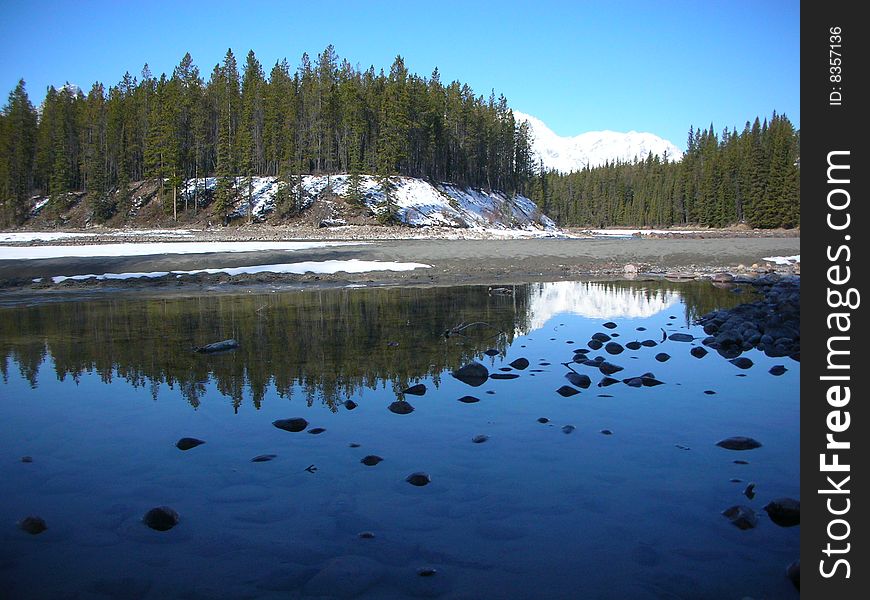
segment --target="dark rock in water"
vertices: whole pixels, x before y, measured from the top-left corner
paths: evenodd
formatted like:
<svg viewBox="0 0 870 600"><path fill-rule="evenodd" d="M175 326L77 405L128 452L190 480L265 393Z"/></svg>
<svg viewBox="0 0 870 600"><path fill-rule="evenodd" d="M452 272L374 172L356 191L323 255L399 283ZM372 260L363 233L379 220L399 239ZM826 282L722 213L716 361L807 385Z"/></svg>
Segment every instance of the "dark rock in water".
<svg viewBox="0 0 870 600"><path fill-rule="evenodd" d="M562 427L561 429L564 434L569 434L576 430L575 426L569 424Z"/></svg>
<svg viewBox="0 0 870 600"><path fill-rule="evenodd" d="M590 350L585 348L578 348L573 351L575 355L578 354L586 354L590 352Z"/></svg>
<svg viewBox="0 0 870 600"><path fill-rule="evenodd" d="M598 387L606 387L614 384L619 383L619 380L609 377L606 376L602 378L598 384Z"/></svg>
<svg viewBox="0 0 870 600"><path fill-rule="evenodd" d="M702 358L708 354L708 352L705 348L698 346L691 348L690 353L691 355L697 358Z"/></svg>
<svg viewBox="0 0 870 600"><path fill-rule="evenodd" d="M733 461L734 464L746 465L750 462L743 460L738 459Z"/></svg>
<svg viewBox="0 0 870 600"><path fill-rule="evenodd" d="M611 340L611 336L607 334L600 332L599 332L592 335L590 339L595 340L604 343Z"/></svg>
<svg viewBox="0 0 870 600"><path fill-rule="evenodd" d="M367 455L359 461L366 466L374 466L383 461L382 457L375 455Z"/></svg>
<svg viewBox="0 0 870 600"><path fill-rule="evenodd" d="M24 531L32 535L36 535L41 533L47 529L47 524L40 516L27 516L18 522L18 527Z"/></svg>
<svg viewBox="0 0 870 600"><path fill-rule="evenodd" d="M542 361L539 364L539 366L550 366L551 364L550 362Z"/></svg>
<svg viewBox="0 0 870 600"><path fill-rule="evenodd" d="M181 450L185 451L205 443L204 441L195 438L187 437L183 437L176 442L176 447Z"/></svg>
<svg viewBox="0 0 870 600"><path fill-rule="evenodd" d="M603 347L603 343L600 341L593 339L593 340L588 341L587 346L593 350L598 350Z"/></svg>
<svg viewBox="0 0 870 600"><path fill-rule="evenodd" d="M569 397L580 393L580 391L570 386L565 385L560 387L557 391L561 396L565 397Z"/></svg>
<svg viewBox="0 0 870 600"><path fill-rule="evenodd" d="M358 534L359 539L373 539L375 538L375 534L373 532L367 531L363 531Z"/></svg>
<svg viewBox="0 0 870 600"><path fill-rule="evenodd" d="M655 359L659 362L665 362L670 359L670 355L667 354L662 352L655 355Z"/></svg>
<svg viewBox="0 0 870 600"><path fill-rule="evenodd" d="M645 327L641 326L640 326L635 329L638 331L645 331L646 329Z"/></svg>
<svg viewBox="0 0 870 600"><path fill-rule="evenodd" d="M775 365L769 369L769 373L775 376L779 376L785 373L788 369L783 365Z"/></svg>
<svg viewBox="0 0 870 600"><path fill-rule="evenodd" d="M510 366L518 370L522 370L526 369L530 365L529 361L525 358L521 357L509 363Z"/></svg>
<svg viewBox="0 0 870 600"><path fill-rule="evenodd" d="M715 395L717 392L713 390L706 390L705 389L704 394L711 395Z"/></svg>
<svg viewBox="0 0 870 600"><path fill-rule="evenodd" d="M388 348L389 347L397 347L399 346L399 342L395 341L391 341L387 343Z"/></svg>
<svg viewBox="0 0 870 600"><path fill-rule="evenodd" d="M496 356L500 354L500 351L496 349L492 348L485 350L484 352L487 356L491 356L492 357Z"/></svg>
<svg viewBox="0 0 870 600"><path fill-rule="evenodd" d="M476 403L480 401L479 398L467 395L460 398L459 399L460 402L467 403Z"/></svg>
<svg viewBox="0 0 870 600"><path fill-rule="evenodd" d="M799 591L800 587L800 560L796 560L789 565L786 570L786 575L788 578Z"/></svg>
<svg viewBox="0 0 870 600"><path fill-rule="evenodd" d="M756 485L753 481L746 486L743 493L749 500L754 499L755 495L755 490Z"/></svg>
<svg viewBox="0 0 870 600"><path fill-rule="evenodd" d="M425 394L427 390L426 386L423 384L416 384L407 388L400 393L421 396Z"/></svg>
<svg viewBox="0 0 870 600"><path fill-rule="evenodd" d="M167 531L179 523L179 516L177 512L171 508L166 506L153 508L146 513L143 518L143 522L150 528L160 531Z"/></svg>
<svg viewBox="0 0 870 600"><path fill-rule="evenodd" d="M645 376L641 376L642 386L648 387L652 387L661 385L665 382L660 381L653 377Z"/></svg>
<svg viewBox="0 0 870 600"><path fill-rule="evenodd" d="M735 436L717 442L716 445L723 448L731 450L748 450L757 448L762 446L762 444L756 440L750 437L739 436Z"/></svg>
<svg viewBox="0 0 870 600"><path fill-rule="evenodd" d="M637 350L641 348L641 343L637 341L634 341L626 343L625 347L631 350Z"/></svg>
<svg viewBox="0 0 870 600"><path fill-rule="evenodd" d="M597 397L604 398L612 398L613 396L609 394L598 394Z"/></svg>
<svg viewBox="0 0 870 600"><path fill-rule="evenodd" d="M430 567L424 567L417 570L418 576L425 577L434 577L437 573L437 569Z"/></svg>
<svg viewBox="0 0 870 600"><path fill-rule="evenodd" d="M359 448L360 446L360 444L352 442L348 444L349 447L354 448Z"/></svg>
<svg viewBox="0 0 870 600"><path fill-rule="evenodd" d="M741 369L748 369L754 365L751 359L744 357L737 357L729 361L736 366Z"/></svg>
<svg viewBox="0 0 870 600"><path fill-rule="evenodd" d="M800 501L790 498L778 498L769 502L764 508L771 520L778 525L784 527L789 527L799 525L800 521Z"/></svg>
<svg viewBox="0 0 870 600"><path fill-rule="evenodd" d="M358 405L357 403L352 400L348 400L344 402L344 406L347 410L351 410L355 409Z"/></svg>
<svg viewBox="0 0 870 600"><path fill-rule="evenodd" d="M413 412L414 408L411 404L405 401L394 401L388 406L388 410L396 414L405 415Z"/></svg>
<svg viewBox="0 0 870 600"><path fill-rule="evenodd" d="M431 479L429 475L423 472L416 472L406 477L406 481L411 484L415 486L424 486L430 483Z"/></svg>
<svg viewBox="0 0 870 600"><path fill-rule="evenodd" d="M309 423L303 418L291 418L289 419L274 420L273 425L280 429L291 432L300 432L306 429Z"/></svg>
<svg viewBox="0 0 870 600"><path fill-rule="evenodd" d="M691 450L691 448L687 446L679 444L675 444L675 447L682 450Z"/></svg>
<svg viewBox="0 0 870 600"><path fill-rule="evenodd" d="M612 355L616 355L621 353L625 350L622 345L616 342L608 342L604 347L605 351Z"/></svg>
<svg viewBox="0 0 870 600"><path fill-rule="evenodd" d="M513 370L511 367L502 367L498 369L500 370L499 371L505 372L509 372Z"/></svg>
<svg viewBox="0 0 870 600"><path fill-rule="evenodd" d="M733 524L742 530L750 529L755 527L757 523L757 515L751 508L741 505L735 505L723 511L722 514Z"/></svg>
<svg viewBox="0 0 870 600"><path fill-rule="evenodd" d="M515 379L519 377L519 375L514 373L493 373L488 377L495 380L506 380Z"/></svg>
<svg viewBox="0 0 870 600"><path fill-rule="evenodd" d="M647 347L654 347L658 345L658 341L657 343L656 341L651 339L647 339L640 342L642 346Z"/></svg>
<svg viewBox="0 0 870 600"><path fill-rule="evenodd" d="M691 342L695 339L692 335L684 333L674 333L667 337L669 340L679 342Z"/></svg>
<svg viewBox="0 0 870 600"><path fill-rule="evenodd" d="M251 462L267 462L272 460L278 456L275 454L266 454L260 455L255 457L251 459Z"/></svg>
<svg viewBox="0 0 870 600"><path fill-rule="evenodd" d="M602 326L609 329L615 329L617 326L617 324L613 322L607 322L602 325Z"/></svg>
<svg viewBox="0 0 870 600"><path fill-rule="evenodd" d="M309 434L318 435L326 431L326 429L321 427L316 427L309 430L308 431Z"/></svg>
<svg viewBox="0 0 870 600"><path fill-rule="evenodd" d="M604 361L599 364L598 367L602 374L607 375L611 375L615 373L623 370L623 367Z"/></svg>
<svg viewBox="0 0 870 600"><path fill-rule="evenodd" d="M731 481L729 482L734 483L738 483L742 482L742 480L738 478L733 478L729 480Z"/></svg>
<svg viewBox="0 0 870 600"><path fill-rule="evenodd" d="M496 392L492 390L488 390L484 393L491 395L494 395Z"/></svg>
<svg viewBox="0 0 870 600"><path fill-rule="evenodd" d="M588 375L575 373L576 372L571 371L564 376L569 380L569 382L576 386L584 389L589 388L591 384L591 380Z"/></svg>
<svg viewBox="0 0 870 600"><path fill-rule="evenodd" d="M537 419L537 422L543 424L549 423L549 419L545 417L541 417Z"/></svg>
<svg viewBox="0 0 870 600"><path fill-rule="evenodd" d="M484 434L481 434L474 436L471 441L477 444L486 442L489 438L489 436Z"/></svg>
<svg viewBox="0 0 870 600"><path fill-rule="evenodd" d="M451 373L454 377L467 384L476 387L482 385L487 379L489 375L488 369L482 364L476 362L472 362Z"/></svg>
<svg viewBox="0 0 870 600"><path fill-rule="evenodd" d="M22 456L20 460L21 460L22 463L31 463L33 462L33 458L30 456Z"/></svg>
<svg viewBox="0 0 870 600"><path fill-rule="evenodd" d="M601 434L606 435L612 435L613 433L611 430L607 429L602 429L600 432Z"/></svg>
<svg viewBox="0 0 870 600"><path fill-rule="evenodd" d="M639 377L635 377L633 378L628 378L623 380L623 384L624 383L629 386L638 388L643 386L643 379Z"/></svg>
<svg viewBox="0 0 870 600"><path fill-rule="evenodd" d="M214 353L223 352L239 348L240 346L239 342L234 339L230 339L216 342L200 347L195 347L193 352L202 353Z"/></svg>

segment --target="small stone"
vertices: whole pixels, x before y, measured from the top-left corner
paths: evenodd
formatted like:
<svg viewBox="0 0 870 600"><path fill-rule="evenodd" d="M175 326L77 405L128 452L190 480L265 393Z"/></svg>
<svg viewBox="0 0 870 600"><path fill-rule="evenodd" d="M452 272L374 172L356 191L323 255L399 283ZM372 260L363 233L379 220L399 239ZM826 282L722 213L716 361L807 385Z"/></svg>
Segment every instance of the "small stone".
<svg viewBox="0 0 870 600"><path fill-rule="evenodd" d="M593 350L598 350L603 347L603 343L597 340L593 340L588 341L587 346Z"/></svg>
<svg viewBox="0 0 870 600"><path fill-rule="evenodd" d="M602 325L602 326L609 329L615 329L617 326L617 324L613 322L607 322Z"/></svg>
<svg viewBox="0 0 870 600"><path fill-rule="evenodd" d="M578 387L585 389L591 387L591 380L588 375L575 373L576 372L571 371L564 376L569 380L569 382Z"/></svg>
<svg viewBox="0 0 870 600"><path fill-rule="evenodd" d="M499 355L500 351L494 348L490 348L484 351L485 355L493 357Z"/></svg>
<svg viewBox="0 0 870 600"><path fill-rule="evenodd" d="M715 395L717 392L713 390L706 390L705 389L704 394L711 395Z"/></svg>
<svg viewBox="0 0 870 600"><path fill-rule="evenodd" d="M170 507L164 506L153 508L146 513L143 518L143 522L150 528L160 531L166 531L177 525L180 519L178 513Z"/></svg>
<svg viewBox="0 0 870 600"><path fill-rule="evenodd" d="M482 385L487 379L489 375L488 369L482 364L476 362L472 362L451 373L454 377L467 384L476 387Z"/></svg>
<svg viewBox="0 0 870 600"><path fill-rule="evenodd" d="M640 342L642 346L647 347L654 347L658 345L658 344L659 343L654 340L648 339L641 342Z"/></svg>
<svg viewBox="0 0 870 600"><path fill-rule="evenodd" d="M754 511L748 507L740 505L735 505L723 511L722 514L733 524L742 530L746 530L755 527L757 523L757 517Z"/></svg>
<svg viewBox="0 0 870 600"><path fill-rule="evenodd" d="M604 361L599 364L598 367L601 373L605 375L611 375L615 373L623 370L623 367Z"/></svg>
<svg viewBox="0 0 870 600"><path fill-rule="evenodd" d="M643 386L647 387L651 387L661 385L665 383L653 377L649 376L641 376L641 381Z"/></svg>
<svg viewBox="0 0 870 600"><path fill-rule="evenodd" d="M360 444L352 442L347 445L351 448L359 448L360 446Z"/></svg>
<svg viewBox="0 0 870 600"><path fill-rule="evenodd" d="M642 326L640 326L636 328L636 331L646 331L646 328Z"/></svg>
<svg viewBox="0 0 870 600"><path fill-rule="evenodd" d="M205 443L204 441L195 438L187 437L183 437L176 442L176 447L181 450L184 451L188 450Z"/></svg>
<svg viewBox="0 0 870 600"><path fill-rule="evenodd" d="M708 351L704 348L700 346L696 346L691 349L690 352L691 355L697 358L702 358L708 354Z"/></svg>
<svg viewBox="0 0 870 600"><path fill-rule="evenodd" d="M383 459L376 455L367 455L359 461L366 466L374 466L381 462Z"/></svg>
<svg viewBox="0 0 870 600"><path fill-rule="evenodd" d="M478 434L473 437L471 441L474 443L478 444L486 442L489 438L489 436L484 434Z"/></svg>
<svg viewBox="0 0 870 600"><path fill-rule="evenodd" d="M545 417L541 417L537 419L537 423L538 422L542 424L545 424L549 422L549 419Z"/></svg>
<svg viewBox="0 0 870 600"><path fill-rule="evenodd" d="M561 429L564 434L569 434L576 430L575 426L568 424L570 425L564 425Z"/></svg>
<svg viewBox="0 0 870 600"><path fill-rule="evenodd" d="M742 481L741 479L737 478L731 478L729 481L732 483L741 483Z"/></svg>
<svg viewBox="0 0 870 600"><path fill-rule="evenodd" d="M659 354L655 355L655 359L659 362L665 362L669 360L671 356L666 353L657 353Z"/></svg>
<svg viewBox="0 0 870 600"><path fill-rule="evenodd" d="M755 495L755 490L756 485L753 481L746 486L743 493L749 500L754 499Z"/></svg>
<svg viewBox="0 0 870 600"><path fill-rule="evenodd" d="M20 460L21 460L22 463L31 463L33 462L33 458L30 456L22 456Z"/></svg>
<svg viewBox="0 0 870 600"><path fill-rule="evenodd" d="M675 447L682 450L690 450L691 448L687 446L679 444L675 444Z"/></svg>
<svg viewBox="0 0 870 600"><path fill-rule="evenodd" d="M351 410L355 409L358 405L357 403L352 400L348 400L344 402L344 406L347 410Z"/></svg>
<svg viewBox="0 0 870 600"><path fill-rule="evenodd" d="M519 375L514 373L494 373L490 375L490 379L499 380L508 380L515 379L519 377Z"/></svg>
<svg viewBox="0 0 870 600"><path fill-rule="evenodd" d="M467 395L460 398L459 397L459 401L465 403L476 403L480 401L479 398L473 396Z"/></svg>
<svg viewBox="0 0 870 600"><path fill-rule="evenodd" d="M423 486L427 485L432 481L429 475L423 472L416 472L406 477L406 481L411 484L415 486Z"/></svg>
<svg viewBox="0 0 870 600"><path fill-rule="evenodd" d="M609 377L606 376L602 378L598 384L598 387L607 387L614 384L619 383L619 380Z"/></svg>
<svg viewBox="0 0 870 600"><path fill-rule="evenodd" d="M623 352L624 350L623 346L616 342L608 342L604 347L605 351L613 355L617 355Z"/></svg>
<svg viewBox="0 0 870 600"><path fill-rule="evenodd" d="M326 429L321 427L314 427L316 428L309 429L308 432L310 434L317 435L321 434L326 431Z"/></svg>
<svg viewBox="0 0 870 600"><path fill-rule="evenodd" d="M373 532L367 531L363 531L358 534L359 539L373 539L375 538L375 534Z"/></svg>
<svg viewBox="0 0 870 600"><path fill-rule="evenodd" d="M625 347L631 350L639 350L641 347L641 343L637 341L633 341L626 343Z"/></svg>
<svg viewBox="0 0 870 600"><path fill-rule="evenodd" d="M786 575L788 578L799 591L800 587L800 560L796 560L789 565L786 570Z"/></svg>
<svg viewBox="0 0 870 600"><path fill-rule="evenodd" d="M267 462L273 460L278 455L274 454L266 454L262 455L259 455L251 459L251 462Z"/></svg>
<svg viewBox="0 0 870 600"><path fill-rule="evenodd" d="M47 529L46 521L38 516L27 516L18 523L19 528L32 535L36 535L41 533Z"/></svg>
<svg viewBox="0 0 870 600"><path fill-rule="evenodd" d="M309 423L303 418L290 418L273 421L273 425L280 429L291 432L300 432L306 429Z"/></svg>
<svg viewBox="0 0 870 600"><path fill-rule="evenodd" d="M750 437L739 436L735 436L717 442L716 445L729 450L748 450L757 448L762 446L762 444L756 440Z"/></svg>
<svg viewBox="0 0 870 600"><path fill-rule="evenodd" d="M782 527L790 527L799 525L800 521L800 501L790 498L778 498L769 502L764 508L771 520L778 525Z"/></svg>
<svg viewBox="0 0 870 600"><path fill-rule="evenodd" d="M695 339L692 335L684 333L672 333L668 338L669 340L679 342L691 342Z"/></svg>
<svg viewBox="0 0 870 600"><path fill-rule="evenodd" d="M633 378L628 378L623 380L623 384L624 383L630 387L639 388L643 386L643 379L639 377L635 377Z"/></svg>
<svg viewBox="0 0 870 600"><path fill-rule="evenodd" d="M521 357L509 363L510 366L518 370L524 370L530 365L529 361L525 358Z"/></svg>
<svg viewBox="0 0 870 600"><path fill-rule="evenodd" d="M747 369L753 366L753 362L749 358L743 357L739 357L731 360L729 362L741 369Z"/></svg>
<svg viewBox="0 0 870 600"><path fill-rule="evenodd" d="M788 369L783 365L775 365L769 369L769 373L775 376L779 376L785 373Z"/></svg>
<svg viewBox="0 0 870 600"><path fill-rule="evenodd" d="M562 385L557 391L561 396L565 397L569 397L580 393L580 391L570 386Z"/></svg>
<svg viewBox="0 0 870 600"><path fill-rule="evenodd" d="M611 340L611 336L602 332L599 332L592 335L590 339L604 343Z"/></svg>
<svg viewBox="0 0 870 600"><path fill-rule="evenodd" d="M405 401L394 401L388 406L388 410L396 414L405 415L413 412L414 408L411 404Z"/></svg>
<svg viewBox="0 0 870 600"><path fill-rule="evenodd" d="M602 429L600 432L601 434L606 435L612 435L613 433L611 430L607 429Z"/></svg>
<svg viewBox="0 0 870 600"><path fill-rule="evenodd" d="M407 388L400 393L421 396L425 394L427 390L426 386L423 384L417 384Z"/></svg>
<svg viewBox="0 0 870 600"><path fill-rule="evenodd" d="M733 461L734 464L746 465L750 464L748 463L750 462L743 460L738 459Z"/></svg>
<svg viewBox="0 0 870 600"><path fill-rule="evenodd" d="M418 576L425 577L432 577L436 575L438 571L434 568L428 567L424 567L417 570Z"/></svg>
<svg viewBox="0 0 870 600"><path fill-rule="evenodd" d="M399 346L399 342L395 341L391 341L387 343L388 348L389 347L397 347Z"/></svg>

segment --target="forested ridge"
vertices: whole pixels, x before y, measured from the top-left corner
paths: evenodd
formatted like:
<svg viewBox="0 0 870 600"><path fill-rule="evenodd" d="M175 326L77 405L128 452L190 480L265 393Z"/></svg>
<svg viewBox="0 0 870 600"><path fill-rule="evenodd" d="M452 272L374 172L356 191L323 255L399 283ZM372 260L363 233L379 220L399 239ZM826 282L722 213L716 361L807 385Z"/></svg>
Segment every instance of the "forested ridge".
<svg viewBox="0 0 870 600"><path fill-rule="evenodd" d="M50 196L49 210L62 212L73 199L67 192L81 191L96 223L130 208L132 182L150 179L160 182L159 197L169 216L208 205L212 214L225 219L254 176L276 176L284 183L278 199L282 214L292 214L301 203L301 175L349 173L356 184L349 187L349 201L360 202L359 176L376 175L389 190L388 177L402 175L527 195L560 226L662 226L695 224L718 227L744 222L754 227L799 227L799 134L784 115L747 124L742 132L690 129L686 153L680 163L653 155L630 163L617 162L568 174L549 171L533 157L528 124L517 123L504 95L479 96L463 82L442 83L437 67L428 78L409 73L400 55L387 71L363 70L339 58L331 44L312 61L306 53L294 71L286 60L276 62L267 75L252 50L240 70L231 48L206 79L187 53L170 75L153 76L146 63L139 77L126 73L114 87L95 82L87 94L72 85L48 89L37 111L20 80L0 113L0 225L16 226L28 219L34 195ZM180 192L185 180L217 176L215 193L182 201Z"/></svg>

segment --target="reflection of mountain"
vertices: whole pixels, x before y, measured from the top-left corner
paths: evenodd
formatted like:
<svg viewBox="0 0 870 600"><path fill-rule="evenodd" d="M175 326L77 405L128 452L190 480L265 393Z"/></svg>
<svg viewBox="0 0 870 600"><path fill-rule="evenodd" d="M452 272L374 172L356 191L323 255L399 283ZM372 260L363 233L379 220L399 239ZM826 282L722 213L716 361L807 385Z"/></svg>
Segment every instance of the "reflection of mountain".
<svg viewBox="0 0 870 600"><path fill-rule="evenodd" d="M557 314L564 313L574 314L593 319L641 318L652 316L680 302L681 295L676 291L659 287L652 288L639 285L627 288L625 283L571 282L570 281L530 285L529 302L529 326L532 331L543 327L547 321Z"/></svg>

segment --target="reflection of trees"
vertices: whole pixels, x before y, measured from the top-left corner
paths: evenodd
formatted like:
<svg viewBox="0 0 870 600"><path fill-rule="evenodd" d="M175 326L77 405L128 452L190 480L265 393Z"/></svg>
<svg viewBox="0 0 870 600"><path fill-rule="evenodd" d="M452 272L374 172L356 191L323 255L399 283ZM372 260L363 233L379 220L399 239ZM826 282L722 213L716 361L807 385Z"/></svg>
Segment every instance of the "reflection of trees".
<svg viewBox="0 0 870 600"><path fill-rule="evenodd" d="M441 372L456 368L492 346L504 351L516 332L528 332L530 296L537 286L516 286L512 296L489 296L484 287L344 289L250 295L219 295L194 298L101 300L55 303L0 310L0 368L5 379L11 364L16 363L23 377L36 387L39 370L50 353L57 379L77 379L85 372L95 372L107 383L118 377L135 387L148 387L155 398L161 383L177 389L195 408L201 402L210 381L239 408L247 391L258 408L271 384L283 398L300 393L309 404L321 400L333 408L361 388L390 387L397 392L421 378L432 377L437 386ZM630 289L651 295L667 290L679 291L686 303L686 316L689 320L716 308L732 306L750 298L715 288L706 282L679 283L614 281L601 284L607 289ZM242 347L227 354L205 355L192 352L192 347L227 338L238 338ZM444 332L461 324L480 322L490 324L467 327L461 334L445 337Z"/></svg>
<svg viewBox="0 0 870 600"><path fill-rule="evenodd" d="M526 288L518 288L514 298L491 297L480 287L330 290L274 294L235 296L221 295L187 299L108 300L55 303L0 310L0 348L4 376L10 363L17 363L23 376L35 386L40 367L49 353L57 379L78 378L84 372L96 372L105 383L119 377L135 387L149 386L155 396L160 383L175 388L195 407L200 404L209 380L238 407L247 392L258 408L271 384L282 397L301 393L309 404L321 399L332 407L361 388L390 387L398 392L412 382L431 375L437 381L442 370L455 368L490 347L506 348L527 312ZM192 353L192 347L231 337L241 341L238 351L214 355ZM460 323L487 322L494 327L469 327L462 336L445 337L443 332Z"/></svg>

